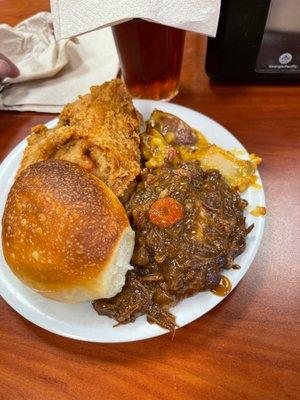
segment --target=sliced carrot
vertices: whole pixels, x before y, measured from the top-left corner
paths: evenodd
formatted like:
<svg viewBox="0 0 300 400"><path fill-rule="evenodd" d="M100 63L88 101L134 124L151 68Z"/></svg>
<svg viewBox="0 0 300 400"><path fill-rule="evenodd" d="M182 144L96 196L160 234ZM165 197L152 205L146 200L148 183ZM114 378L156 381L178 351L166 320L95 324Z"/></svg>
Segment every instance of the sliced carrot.
<svg viewBox="0 0 300 400"><path fill-rule="evenodd" d="M161 228L165 228L174 224L182 219L184 210L183 205L171 197L164 197L166 198L157 199L151 206L149 212L149 218L151 222Z"/></svg>

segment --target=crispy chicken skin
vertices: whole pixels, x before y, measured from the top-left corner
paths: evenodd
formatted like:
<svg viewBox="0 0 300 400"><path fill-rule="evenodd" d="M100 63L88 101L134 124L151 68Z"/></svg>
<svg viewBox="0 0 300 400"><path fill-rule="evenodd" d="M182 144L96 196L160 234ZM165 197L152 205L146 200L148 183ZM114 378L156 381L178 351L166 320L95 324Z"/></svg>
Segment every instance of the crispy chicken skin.
<svg viewBox="0 0 300 400"><path fill-rule="evenodd" d="M141 120L140 116L134 107L124 84L118 78L99 86L91 86L91 93L81 96L74 102L66 105L59 117L59 122L55 128L49 129L42 125L38 125L32 129L18 174L33 163L51 158L67 160L77 164L103 180L113 191L118 197L122 197L140 172L139 131Z"/></svg>

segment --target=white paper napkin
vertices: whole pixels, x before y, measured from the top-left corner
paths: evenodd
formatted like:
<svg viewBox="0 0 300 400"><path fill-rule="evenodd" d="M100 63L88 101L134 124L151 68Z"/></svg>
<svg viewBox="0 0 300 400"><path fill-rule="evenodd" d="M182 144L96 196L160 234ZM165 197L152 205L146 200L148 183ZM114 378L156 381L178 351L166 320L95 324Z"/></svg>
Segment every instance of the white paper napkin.
<svg viewBox="0 0 300 400"><path fill-rule="evenodd" d="M0 25L0 52L10 59L20 69L20 75L15 78L7 78L0 87L0 109L7 110L54 112L60 112L63 106L67 103L75 100L79 94L86 94L92 85L100 84L115 77L118 71L118 58L110 28L92 32L70 40L55 41L52 22L51 13L39 13L16 26Z"/></svg>
<svg viewBox="0 0 300 400"><path fill-rule="evenodd" d="M57 39L67 38L100 28L107 26L116 24L134 18L141 18L166 25L200 33L211 36L215 36L219 19L220 5L221 0L117 0L50 0L54 26Z"/></svg>

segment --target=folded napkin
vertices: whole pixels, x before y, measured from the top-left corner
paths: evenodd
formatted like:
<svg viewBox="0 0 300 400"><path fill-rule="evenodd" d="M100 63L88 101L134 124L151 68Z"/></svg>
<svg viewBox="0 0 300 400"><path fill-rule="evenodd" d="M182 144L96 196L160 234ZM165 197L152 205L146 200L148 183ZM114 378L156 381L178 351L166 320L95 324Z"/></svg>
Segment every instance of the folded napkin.
<svg viewBox="0 0 300 400"><path fill-rule="evenodd" d="M67 103L74 100L79 94L83 94L89 91L90 86L102 83L115 77L118 71L118 58L110 28L88 33L77 38L59 41L55 41L51 14L44 12L35 15L14 27L4 24L0 25L0 52L10 59L20 69L20 75L15 78L6 78L0 86L0 109L26 111L60 112L63 106Z"/></svg>
<svg viewBox="0 0 300 400"><path fill-rule="evenodd" d="M143 0L120 0L116 1L110 0L50 0L56 39L66 38L107 26L117 24L135 18L141 18L166 25L180 28L186 30L193 31L215 37L219 16L221 0Z"/></svg>

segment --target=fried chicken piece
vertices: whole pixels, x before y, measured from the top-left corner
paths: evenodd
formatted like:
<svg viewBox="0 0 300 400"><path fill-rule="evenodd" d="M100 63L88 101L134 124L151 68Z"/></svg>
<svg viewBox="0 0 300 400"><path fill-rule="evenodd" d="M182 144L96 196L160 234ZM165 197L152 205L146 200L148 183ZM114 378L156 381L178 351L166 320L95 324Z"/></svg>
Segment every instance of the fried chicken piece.
<svg viewBox="0 0 300 400"><path fill-rule="evenodd" d="M33 163L51 158L67 160L79 165L104 181L119 198L124 195L140 171L139 131L141 120L139 113L134 107L125 86L121 80L115 79L100 86L91 86L91 93L81 96L74 102L66 105L59 117L59 122L55 128L49 129L42 125L38 125L32 129L18 174Z"/></svg>

